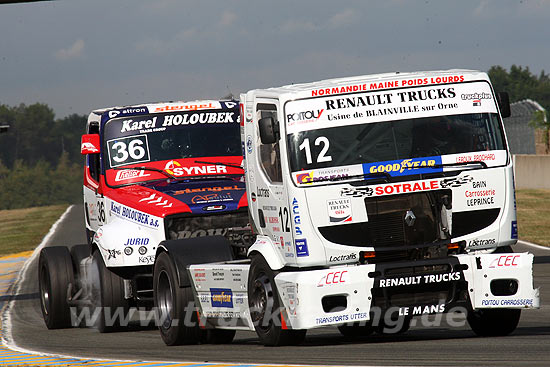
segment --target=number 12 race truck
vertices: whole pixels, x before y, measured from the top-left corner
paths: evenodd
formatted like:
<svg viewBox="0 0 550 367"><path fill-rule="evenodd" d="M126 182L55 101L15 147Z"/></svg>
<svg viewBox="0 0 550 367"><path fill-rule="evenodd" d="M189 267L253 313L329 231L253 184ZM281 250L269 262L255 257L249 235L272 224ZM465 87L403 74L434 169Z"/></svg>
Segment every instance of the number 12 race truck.
<svg viewBox="0 0 550 367"><path fill-rule="evenodd" d="M460 312L477 335L507 335L516 329L522 309L539 308L539 291L533 287L533 254L512 252L518 237L512 163L501 118L510 114L507 94L494 92L486 73L464 70L384 74L331 80L248 92L241 95L241 136L244 152L246 185L252 228L257 236L245 259L202 264L191 258L194 251L178 252L159 246L153 272L156 305L164 321L159 327L166 345L200 342L200 330L254 330L264 345L296 344L302 340L307 330L333 324L347 337L366 335L373 331L384 333L406 331L413 317ZM200 251L204 243L190 245Z"/></svg>
<svg viewBox="0 0 550 367"><path fill-rule="evenodd" d="M149 310L153 305L153 265L159 248L179 254L189 250L184 244L197 245L204 237L211 240L191 256L194 261L225 261L246 257L246 250L252 243L242 167L242 150L239 131L239 106L237 101L206 101L160 103L95 110L89 115L86 134L82 138L82 152L86 158L84 173L84 208L88 243L71 247L57 246L42 249L39 261L39 278L42 312L48 329L83 324L86 310L102 333L127 326L129 308L142 307ZM214 339L223 332L210 332Z"/></svg>

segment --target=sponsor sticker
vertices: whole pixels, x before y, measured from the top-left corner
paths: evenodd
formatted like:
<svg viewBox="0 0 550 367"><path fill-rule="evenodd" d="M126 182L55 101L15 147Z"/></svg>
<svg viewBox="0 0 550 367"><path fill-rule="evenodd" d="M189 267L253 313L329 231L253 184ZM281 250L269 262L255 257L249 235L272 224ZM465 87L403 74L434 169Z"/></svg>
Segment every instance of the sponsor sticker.
<svg viewBox="0 0 550 367"><path fill-rule="evenodd" d="M413 276L400 277L394 278L380 279L379 288L391 287L417 285L438 283L445 282L457 281L461 280L461 272L450 272L448 273L436 274L432 274Z"/></svg>
<svg viewBox="0 0 550 367"><path fill-rule="evenodd" d="M323 276L319 281L317 287L322 287L331 285L336 284L341 284L346 282L346 279L348 271L346 270L342 270L344 271L332 271Z"/></svg>
<svg viewBox="0 0 550 367"><path fill-rule="evenodd" d="M502 255L494 259L489 266L489 268L510 267L515 267L520 265L520 255L518 254L516 255Z"/></svg>
<svg viewBox="0 0 550 367"><path fill-rule="evenodd" d="M252 153L253 149L253 145L252 136L250 135L248 135L246 139L246 149L249 154Z"/></svg>
<svg viewBox="0 0 550 367"><path fill-rule="evenodd" d="M139 170L127 169L125 170L118 170L116 173L115 178L115 182L119 182L121 181L133 179L146 177L150 176L150 174L143 170Z"/></svg>
<svg viewBox="0 0 550 367"><path fill-rule="evenodd" d="M327 206L330 223L352 222L352 215L351 198L341 198L339 199L332 199L327 201Z"/></svg>
<svg viewBox="0 0 550 367"><path fill-rule="evenodd" d="M292 209L293 221L295 230L295 234L300 237L303 233L301 229L301 220L300 211L297 199L293 197L292 205ZM307 242L306 244L306 253L307 251ZM304 256L309 256L307 255L301 255ZM304 242L305 244L305 239Z"/></svg>
<svg viewBox="0 0 550 367"><path fill-rule="evenodd" d="M297 257L305 257L309 256L309 253L306 239L296 239L295 241L296 253Z"/></svg>
<svg viewBox="0 0 550 367"><path fill-rule="evenodd" d="M486 300L482 300L482 305L485 306L533 306L533 299L490 299Z"/></svg>
<svg viewBox="0 0 550 367"><path fill-rule="evenodd" d="M364 174L387 173L393 176L401 176L417 174L422 174L438 172L442 172L442 167L435 167L442 164L440 156L431 156L433 157L416 158L381 162L364 164L363 165Z"/></svg>
<svg viewBox="0 0 550 367"><path fill-rule="evenodd" d="M473 239L468 242L468 247L474 247L487 246L496 244L496 239L494 238L490 238L488 239Z"/></svg>
<svg viewBox="0 0 550 367"><path fill-rule="evenodd" d="M357 312L359 313L354 313L341 315L337 315L317 318L315 319L317 325L340 323L343 323L353 321L368 320L369 316L367 312Z"/></svg>
<svg viewBox="0 0 550 367"><path fill-rule="evenodd" d="M217 101L196 101L198 102L176 103L172 103L154 106L154 112L175 111L194 111L208 109L221 109L221 104Z"/></svg>
<svg viewBox="0 0 550 367"><path fill-rule="evenodd" d="M218 307L233 308L233 294L231 289L217 288L210 288L211 302L212 307Z"/></svg>
<svg viewBox="0 0 550 367"><path fill-rule="evenodd" d="M150 243L148 242L150 241L149 238L144 238L128 238L127 240L124 244L124 246L133 246L131 245L140 246L145 246Z"/></svg>
<svg viewBox="0 0 550 367"><path fill-rule="evenodd" d="M146 256L139 256L138 261L139 263L148 265L149 264L153 264L155 260L155 255L148 255Z"/></svg>

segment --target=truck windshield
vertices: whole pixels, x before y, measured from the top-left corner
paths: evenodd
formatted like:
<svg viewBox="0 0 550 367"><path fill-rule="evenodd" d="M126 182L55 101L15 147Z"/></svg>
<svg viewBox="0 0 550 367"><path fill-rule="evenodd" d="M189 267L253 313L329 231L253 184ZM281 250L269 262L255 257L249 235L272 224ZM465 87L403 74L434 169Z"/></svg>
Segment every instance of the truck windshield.
<svg viewBox="0 0 550 367"><path fill-rule="evenodd" d="M286 105L287 142L291 172L297 184L307 184L358 175L380 173L386 176L402 176L443 171L442 165L476 161L483 162L483 166L504 165L507 157L504 136L490 88L486 81L457 86L440 86L357 94L292 101Z"/></svg>
<svg viewBox="0 0 550 367"><path fill-rule="evenodd" d="M288 143L292 171L298 171L329 167L407 159L413 158L439 156L452 154L498 150L505 149L503 137L496 114L465 114L363 124L304 131L288 135Z"/></svg>
<svg viewBox="0 0 550 367"><path fill-rule="evenodd" d="M229 112L182 112L133 116L113 119L107 122L104 128L103 162L108 182L112 185L118 185L169 177L185 177L232 174L243 174L242 170L234 166L239 166L242 160L240 142L240 136L237 111ZM154 170L164 171L169 175L165 175Z"/></svg>

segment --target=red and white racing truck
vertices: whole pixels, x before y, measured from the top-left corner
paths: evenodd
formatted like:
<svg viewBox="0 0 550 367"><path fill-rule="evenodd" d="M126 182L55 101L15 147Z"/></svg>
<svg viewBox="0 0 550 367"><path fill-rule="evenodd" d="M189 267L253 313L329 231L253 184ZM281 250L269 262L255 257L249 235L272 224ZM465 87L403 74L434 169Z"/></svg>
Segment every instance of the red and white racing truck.
<svg viewBox="0 0 550 367"><path fill-rule="evenodd" d="M249 260L204 263L188 261L185 254L158 248L153 272L156 304L165 322L160 325L161 336L168 345L199 342L201 330L255 330L263 345L299 344L308 329L334 324L346 336L365 335L372 332L405 331L413 317L461 310L477 335L505 335L515 330L522 309L539 308L539 292L533 286L533 254L512 252L512 247L518 240L512 163L501 118L510 114L507 94L495 93L485 72L461 70L433 72L383 74L339 79L254 91L241 95L241 138L244 146L246 187L254 232L259 234L248 251Z"/></svg>
<svg viewBox="0 0 550 367"><path fill-rule="evenodd" d="M60 328L83 323L86 310L95 317L94 322L101 332L119 329L128 323L128 310L132 307L152 308L153 302L152 268L159 249L183 254L192 246L203 244L197 252L193 246L189 261L209 262L246 258L247 249L253 241L250 229L242 165L242 149L240 141L238 101L202 101L159 103L95 110L89 116L85 134L82 138L82 152L86 157L83 194L88 243L67 248L63 246L47 247L41 251L39 262L39 277L42 312L48 328Z"/></svg>

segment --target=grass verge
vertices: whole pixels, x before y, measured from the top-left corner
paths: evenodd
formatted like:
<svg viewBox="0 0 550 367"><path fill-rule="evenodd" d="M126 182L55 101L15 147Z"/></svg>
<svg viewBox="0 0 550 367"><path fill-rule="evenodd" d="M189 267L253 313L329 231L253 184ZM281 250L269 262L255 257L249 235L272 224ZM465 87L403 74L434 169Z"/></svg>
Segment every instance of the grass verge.
<svg viewBox="0 0 550 367"><path fill-rule="evenodd" d="M47 233L52 225L66 209L68 205L49 206L10 210L0 210L0 256L26 251L33 250ZM550 190L529 190L523 189L516 191L519 238L523 240L550 247Z"/></svg>
<svg viewBox="0 0 550 367"><path fill-rule="evenodd" d="M0 256L26 251L33 250L40 243L42 239L48 232L51 227L68 207L68 205L55 205L49 206L9 210L0 210Z"/></svg>
<svg viewBox="0 0 550 367"><path fill-rule="evenodd" d="M546 246L550 246L550 190L531 190L524 189L516 191L517 210L519 238L526 241Z"/></svg>

